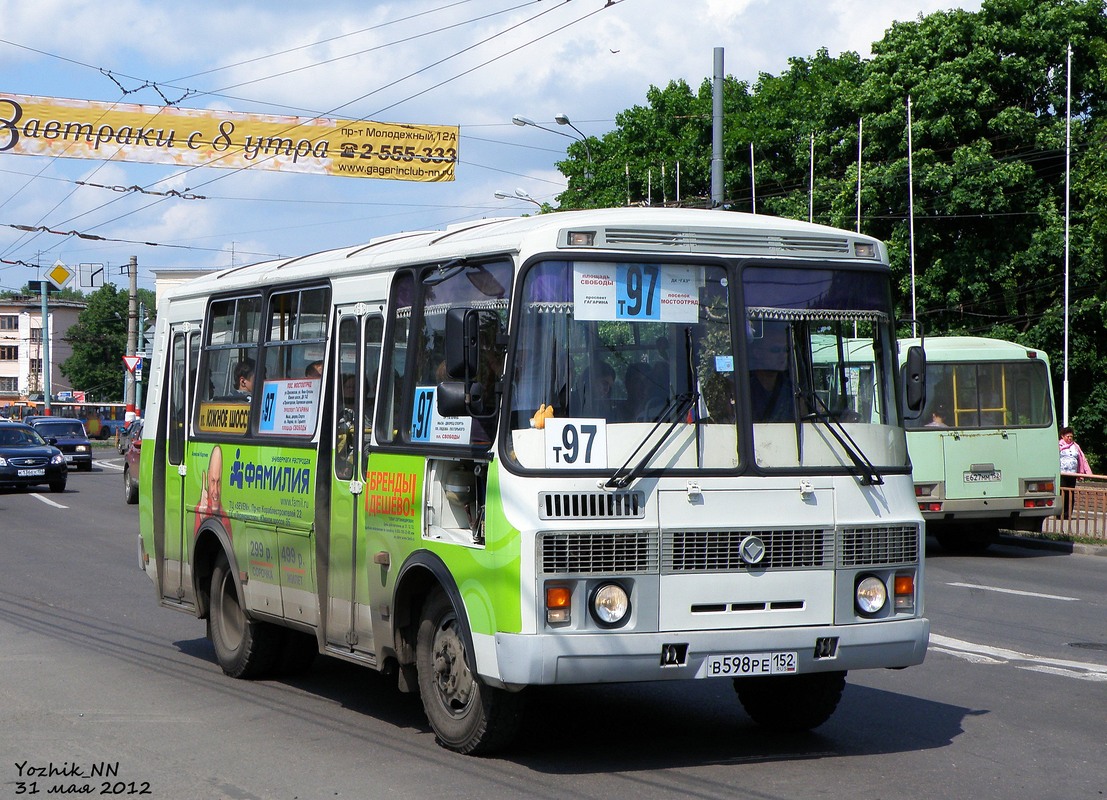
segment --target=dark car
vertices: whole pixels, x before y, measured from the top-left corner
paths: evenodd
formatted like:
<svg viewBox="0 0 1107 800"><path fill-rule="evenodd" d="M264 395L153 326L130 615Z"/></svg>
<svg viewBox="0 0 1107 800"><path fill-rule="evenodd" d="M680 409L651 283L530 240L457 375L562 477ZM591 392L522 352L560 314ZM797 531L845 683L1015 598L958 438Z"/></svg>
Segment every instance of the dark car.
<svg viewBox="0 0 1107 800"><path fill-rule="evenodd" d="M69 467L89 472L92 468L92 451L91 444L83 423L77 419L58 417L33 417L26 420L42 437L62 451Z"/></svg>
<svg viewBox="0 0 1107 800"><path fill-rule="evenodd" d="M142 420L135 420L128 429L128 446L124 456L123 475L126 504L137 504L139 498L138 485L142 438Z"/></svg>
<svg viewBox="0 0 1107 800"><path fill-rule="evenodd" d="M58 448L47 443L34 428L23 423L9 422L0 422L0 486L29 486L48 484L52 492L63 492L66 487L68 469L65 457Z"/></svg>

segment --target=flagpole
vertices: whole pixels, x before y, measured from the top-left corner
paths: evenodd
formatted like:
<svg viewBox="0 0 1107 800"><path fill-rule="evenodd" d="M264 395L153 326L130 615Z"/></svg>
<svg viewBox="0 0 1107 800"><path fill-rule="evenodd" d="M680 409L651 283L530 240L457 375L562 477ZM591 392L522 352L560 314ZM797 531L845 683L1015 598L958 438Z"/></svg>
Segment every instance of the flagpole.
<svg viewBox="0 0 1107 800"><path fill-rule="evenodd" d="M858 132L858 156L857 179L857 209L856 232L861 233L861 187L862 165L862 148L863 126L863 118L859 117Z"/></svg>
<svg viewBox="0 0 1107 800"><path fill-rule="evenodd" d="M1070 159L1071 137L1071 67L1072 51L1070 42L1067 49L1066 112L1066 155L1065 188L1065 224L1064 247L1064 349L1062 418L1064 427L1069 425L1069 328L1070 248L1069 244L1070 224Z"/></svg>
<svg viewBox="0 0 1107 800"><path fill-rule="evenodd" d="M809 173L809 223L813 221L813 202L814 180L814 135L812 131L810 135Z"/></svg>
<svg viewBox="0 0 1107 800"><path fill-rule="evenodd" d="M917 337L917 314L915 252L914 220L913 203L913 172L912 149L912 108L910 95L907 95L907 133L908 155L909 187L909 224L910 264L912 300L912 335Z"/></svg>

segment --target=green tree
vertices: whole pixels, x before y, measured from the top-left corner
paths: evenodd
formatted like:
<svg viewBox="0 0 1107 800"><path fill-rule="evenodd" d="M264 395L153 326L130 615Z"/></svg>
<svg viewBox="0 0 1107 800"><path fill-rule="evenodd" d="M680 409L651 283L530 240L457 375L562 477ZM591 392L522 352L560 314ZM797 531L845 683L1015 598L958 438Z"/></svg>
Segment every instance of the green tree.
<svg viewBox="0 0 1107 800"><path fill-rule="evenodd" d="M68 329L65 339L72 347L72 355L60 365L60 370L74 388L86 391L93 396L89 399L119 401L123 400L124 372L122 357L126 352L128 308L128 294L109 283L87 296L87 307L79 316L77 322Z"/></svg>
<svg viewBox="0 0 1107 800"><path fill-rule="evenodd" d="M1069 380L1071 421L1086 449L1107 455L1107 385L1096 379L1107 372L1107 133L1101 120L1107 89L1107 17L1104 0L984 0L979 12L945 11L892 25L867 61L850 52L833 59L822 49L809 59L794 58L781 76L763 74L752 87L728 77L723 91L726 206L743 211L751 209L750 144L756 162L757 212L803 219L812 203L815 221L852 229L858 217L858 122L863 119L860 195L861 230L888 241L899 314L917 313L929 335L966 333L1010 339L1046 350L1051 358L1060 395L1064 347L1066 51L1072 44L1072 81ZM710 188L711 86L706 80L695 95L682 81L647 91L648 106L636 106L616 116L617 128L591 146L596 163L587 174L583 147L573 146L560 166L571 187L560 199L563 208L644 202L646 170L653 166L655 205L660 164L681 163L681 204L706 206ZM911 97L912 179L908 181L907 98ZM812 134L814 138L814 190L809 185Z"/></svg>

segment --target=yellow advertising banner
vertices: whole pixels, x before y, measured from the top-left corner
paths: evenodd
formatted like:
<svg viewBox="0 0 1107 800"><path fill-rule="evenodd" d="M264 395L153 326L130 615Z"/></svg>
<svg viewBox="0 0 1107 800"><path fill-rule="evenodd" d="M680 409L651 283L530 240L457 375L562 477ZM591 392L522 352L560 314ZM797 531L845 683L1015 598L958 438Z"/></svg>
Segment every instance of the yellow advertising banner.
<svg viewBox="0 0 1107 800"><path fill-rule="evenodd" d="M455 180L459 127L266 115L42 97L0 93L0 153L239 169L262 169L348 177L430 182Z"/></svg>

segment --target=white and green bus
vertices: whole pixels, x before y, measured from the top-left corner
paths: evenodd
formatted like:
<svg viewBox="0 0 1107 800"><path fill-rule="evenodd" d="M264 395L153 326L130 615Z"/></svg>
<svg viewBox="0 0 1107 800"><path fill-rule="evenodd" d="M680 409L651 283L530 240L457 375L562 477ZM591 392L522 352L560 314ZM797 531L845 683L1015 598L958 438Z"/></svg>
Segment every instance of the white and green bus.
<svg viewBox="0 0 1107 800"><path fill-rule="evenodd" d="M719 211L627 208L488 220L376 239L363 245L220 271L176 288L159 303L141 466L140 558L162 605L205 619L217 661L228 676L251 677L305 668L319 652L395 675L401 691L418 691L438 742L461 753L490 752L512 740L528 686L726 678L755 722L782 730L814 728L834 713L848 669L908 667L923 662L930 630L923 612L923 525L914 496L902 412L922 397L900 397L886 249L873 238L801 222ZM824 403L813 381L812 344L851 338L869 343L871 394L864 417Z"/></svg>
<svg viewBox="0 0 1107 800"><path fill-rule="evenodd" d="M1045 352L1003 340L967 336L925 337L927 403L921 416L907 420L907 441L913 466L916 496L928 529L943 547L954 550L978 550L987 547L1000 529L1041 530L1044 519L1060 513L1058 454L1054 399L1048 359ZM900 341L903 348L921 345L917 338Z"/></svg>

